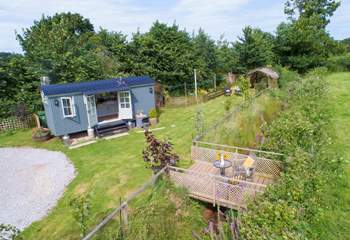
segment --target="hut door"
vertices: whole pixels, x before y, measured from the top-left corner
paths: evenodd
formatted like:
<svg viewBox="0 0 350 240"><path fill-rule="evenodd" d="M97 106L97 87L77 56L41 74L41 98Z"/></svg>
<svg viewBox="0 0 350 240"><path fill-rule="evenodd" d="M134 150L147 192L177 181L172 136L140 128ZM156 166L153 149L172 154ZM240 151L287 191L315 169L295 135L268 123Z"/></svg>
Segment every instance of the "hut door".
<svg viewBox="0 0 350 240"><path fill-rule="evenodd" d="M95 97L96 96L92 95L86 97L87 107L88 122L89 128L93 127L98 123L97 116L96 104Z"/></svg>
<svg viewBox="0 0 350 240"><path fill-rule="evenodd" d="M119 111L119 118L122 119L132 119L132 111L131 96L130 91L120 91L122 92L118 92Z"/></svg>

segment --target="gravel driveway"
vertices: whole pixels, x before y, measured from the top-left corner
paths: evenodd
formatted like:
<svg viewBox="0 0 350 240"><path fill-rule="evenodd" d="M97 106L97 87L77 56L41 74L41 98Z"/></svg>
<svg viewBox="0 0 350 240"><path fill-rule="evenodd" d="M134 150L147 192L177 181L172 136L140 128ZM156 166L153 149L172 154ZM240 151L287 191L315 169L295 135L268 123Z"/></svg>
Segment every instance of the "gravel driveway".
<svg viewBox="0 0 350 240"><path fill-rule="evenodd" d="M75 176L75 171L73 166L68 159L63 153L50 151L41 149L25 148L0 148L0 223L11 224L22 230L33 222L42 219L48 212L48 211L56 205L57 201L62 195L66 187Z"/></svg>

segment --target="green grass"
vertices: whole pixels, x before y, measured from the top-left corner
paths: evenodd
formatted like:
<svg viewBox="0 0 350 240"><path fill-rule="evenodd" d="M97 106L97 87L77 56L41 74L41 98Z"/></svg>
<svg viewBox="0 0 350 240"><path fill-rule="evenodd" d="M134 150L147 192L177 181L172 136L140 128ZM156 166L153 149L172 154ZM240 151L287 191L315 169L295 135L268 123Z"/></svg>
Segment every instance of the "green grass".
<svg viewBox="0 0 350 240"><path fill-rule="evenodd" d="M76 168L77 176L67 188L63 196L58 202L57 206L42 220L34 223L22 232L24 239L79 239L79 228L73 219L69 202L75 195L87 192L92 192L92 215L88 225L92 227L114 208L119 205L119 198L126 196L136 189L151 176L150 170L145 168L141 155L144 144L144 136L135 130L131 131L130 135L112 140L101 140L94 144L77 149L69 150L56 138L44 143L36 143L31 140L31 130L25 130L12 133L0 134L0 147L17 146L28 146L64 152L70 159ZM191 140L194 134L194 117L197 106L189 107L164 109L157 127L166 127L162 130L155 131L156 136L170 138L176 151L182 159L180 166L189 166ZM221 117L224 113L224 105L225 97L222 96L201 105L204 111L204 117L206 126ZM234 104L241 99L234 96Z"/></svg>
<svg viewBox="0 0 350 240"><path fill-rule="evenodd" d="M346 239L350 239L350 177L350 168L347 167L345 176L340 176L337 182L330 185L324 195L324 198L328 204L320 223L314 227L320 234L320 239L331 240ZM350 110L349 106L350 100L350 73L335 73L337 74L332 74L327 77L330 84L331 105L337 138L336 147L335 151L340 152L343 157L350 163Z"/></svg>

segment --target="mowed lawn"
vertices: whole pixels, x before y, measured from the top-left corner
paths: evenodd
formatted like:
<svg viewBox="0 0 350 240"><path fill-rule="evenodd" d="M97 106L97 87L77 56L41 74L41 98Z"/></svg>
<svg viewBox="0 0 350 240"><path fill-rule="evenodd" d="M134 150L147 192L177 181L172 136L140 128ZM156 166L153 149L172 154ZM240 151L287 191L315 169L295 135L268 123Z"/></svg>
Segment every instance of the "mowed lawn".
<svg viewBox="0 0 350 240"><path fill-rule="evenodd" d="M317 231L321 234L320 239L331 240L346 239L350 239L350 166L348 165L346 170L346 176L339 176L339 181L331 186L325 194L324 197L328 202L327 208L324 212L324 215L319 224L316 225ZM335 73L337 74L332 74L327 77L330 84L331 106L334 122L334 126L337 136L337 140L334 150L341 154L349 164L350 162L350 73Z"/></svg>
<svg viewBox="0 0 350 240"><path fill-rule="evenodd" d="M76 149L70 150L63 146L62 142L56 138L44 143L36 143L31 140L31 130L23 130L12 133L0 134L0 147L27 146L65 152L76 168L77 176L68 187L63 196L58 202L57 206L49 213L47 217L38 222L34 223L22 233L24 239L79 239L79 229L73 218L69 202L76 195L88 192L92 192L92 215L88 226L92 227L114 208L118 206L119 198L123 198L143 184L151 175L151 171L145 167L142 157L142 150L144 146L144 136L136 130L131 131L129 135L110 140L101 140L94 144ZM181 156L181 166L188 166L190 153L191 141L194 134L194 118L197 107L203 108L205 125L209 125L214 121L222 117L225 111L224 106L225 97L222 96L199 106L195 106L176 108L167 108L163 109L160 122L156 127L164 127L164 129L153 132L158 136L162 138L168 137L174 145L175 151ZM239 102L241 98L233 96L233 103Z"/></svg>

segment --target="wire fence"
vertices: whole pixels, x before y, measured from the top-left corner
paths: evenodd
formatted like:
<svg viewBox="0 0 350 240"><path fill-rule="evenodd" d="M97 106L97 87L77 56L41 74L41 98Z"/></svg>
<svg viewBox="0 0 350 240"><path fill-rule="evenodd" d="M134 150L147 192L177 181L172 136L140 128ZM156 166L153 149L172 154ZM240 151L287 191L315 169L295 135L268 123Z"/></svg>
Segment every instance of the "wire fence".
<svg viewBox="0 0 350 240"><path fill-rule="evenodd" d="M245 100L239 104L230 111L226 113L223 117L212 124L201 132L196 135L193 139L194 143L196 141L208 140L209 135L212 134L216 134L216 133L220 127L225 125L227 122L244 109L245 109L252 105L253 102L260 96L266 92L270 90L268 88L257 93L252 97L251 97L246 100ZM210 142L212 139L209 140Z"/></svg>
<svg viewBox="0 0 350 240"><path fill-rule="evenodd" d="M153 187L158 179L166 172L166 166L156 174L151 177L151 179L144 183L145 184L131 194L125 201L120 201L120 206L116 208L112 211L99 223L92 228L81 240L100 239L124 239L127 231L129 219L132 212L132 205L145 194L149 191L152 191Z"/></svg>

